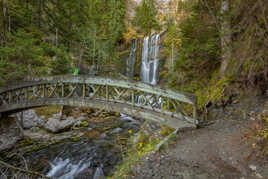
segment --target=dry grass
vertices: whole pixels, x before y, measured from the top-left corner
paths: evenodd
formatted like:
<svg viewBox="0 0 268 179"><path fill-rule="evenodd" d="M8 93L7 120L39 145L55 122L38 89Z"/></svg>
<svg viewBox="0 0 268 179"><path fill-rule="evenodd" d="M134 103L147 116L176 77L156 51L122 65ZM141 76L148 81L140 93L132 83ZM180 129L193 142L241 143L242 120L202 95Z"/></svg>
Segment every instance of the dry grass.
<svg viewBox="0 0 268 179"><path fill-rule="evenodd" d="M53 114L57 114L58 113L62 110L62 106L47 106L45 107L35 108L35 110L38 116L45 116L46 118L46 119L50 117L52 117Z"/></svg>

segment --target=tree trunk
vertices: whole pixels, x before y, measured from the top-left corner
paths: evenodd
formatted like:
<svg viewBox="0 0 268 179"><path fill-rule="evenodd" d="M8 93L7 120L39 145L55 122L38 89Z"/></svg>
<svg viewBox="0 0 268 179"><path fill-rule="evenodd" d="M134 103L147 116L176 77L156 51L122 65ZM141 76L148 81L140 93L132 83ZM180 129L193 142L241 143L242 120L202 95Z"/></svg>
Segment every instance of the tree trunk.
<svg viewBox="0 0 268 179"><path fill-rule="evenodd" d="M58 28L56 28L56 37L55 41L56 45L56 60L58 56Z"/></svg>
<svg viewBox="0 0 268 179"><path fill-rule="evenodd" d="M224 77L226 72L226 70L231 58L231 49L230 45L231 41L231 30L230 17L228 13L230 9L230 4L229 0L222 0L221 11L222 18L221 21L221 33L222 31L221 38L221 48L222 52L221 56L222 60L220 72L221 72L221 76Z"/></svg>
<svg viewBox="0 0 268 179"><path fill-rule="evenodd" d="M171 69L173 72L174 68L174 43L172 40L172 46L171 59Z"/></svg>
<svg viewBox="0 0 268 179"><path fill-rule="evenodd" d="M6 13L5 3L3 0L1 3L1 28L0 26L1 30L1 44L3 47L5 43L6 31L6 23L5 19Z"/></svg>
<svg viewBox="0 0 268 179"><path fill-rule="evenodd" d="M41 2L42 4L41 0L38 0L38 27L40 31L41 29L41 16L42 10L41 7L42 9Z"/></svg>

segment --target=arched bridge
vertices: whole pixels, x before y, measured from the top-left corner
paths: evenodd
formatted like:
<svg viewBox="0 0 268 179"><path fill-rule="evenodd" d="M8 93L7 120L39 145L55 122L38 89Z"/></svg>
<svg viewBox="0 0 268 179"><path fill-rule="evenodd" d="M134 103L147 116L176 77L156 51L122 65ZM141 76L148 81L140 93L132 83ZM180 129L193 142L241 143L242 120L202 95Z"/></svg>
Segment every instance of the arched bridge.
<svg viewBox="0 0 268 179"><path fill-rule="evenodd" d="M109 111L124 113L135 117L142 118L158 122L174 128L182 128L195 127L197 123L196 103L197 99L195 95L170 90L138 82L111 79L93 76L72 76L60 76L40 78L34 80L30 82L22 82L15 85L0 87L0 114L8 114L30 108L51 105L89 106L88 107L103 109Z"/></svg>

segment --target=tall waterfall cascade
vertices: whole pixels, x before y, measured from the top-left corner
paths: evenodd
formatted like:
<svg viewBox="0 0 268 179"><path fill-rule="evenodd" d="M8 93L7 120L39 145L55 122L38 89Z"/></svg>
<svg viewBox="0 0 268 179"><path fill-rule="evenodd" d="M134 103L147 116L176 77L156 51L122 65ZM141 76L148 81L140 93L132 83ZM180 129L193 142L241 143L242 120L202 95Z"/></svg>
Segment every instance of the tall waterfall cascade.
<svg viewBox="0 0 268 179"><path fill-rule="evenodd" d="M148 83L154 85L156 85L158 81L159 75L158 76L159 68L158 70L159 64L159 60L158 55L160 47L159 43L160 41L160 34L156 34L149 37L145 37L143 40L142 56L142 60L140 76L142 82Z"/></svg>
<svg viewBox="0 0 268 179"><path fill-rule="evenodd" d="M129 78L133 78L134 76L134 72L136 60L136 55L138 44L138 39L134 39L136 40L133 40L131 50L128 58L126 62L126 74Z"/></svg>

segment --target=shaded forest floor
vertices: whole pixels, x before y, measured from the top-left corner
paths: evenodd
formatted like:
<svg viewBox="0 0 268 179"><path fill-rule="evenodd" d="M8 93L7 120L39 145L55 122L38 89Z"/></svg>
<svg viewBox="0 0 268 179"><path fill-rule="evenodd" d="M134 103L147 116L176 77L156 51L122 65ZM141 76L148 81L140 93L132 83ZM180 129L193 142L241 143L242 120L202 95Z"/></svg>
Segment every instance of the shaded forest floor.
<svg viewBox="0 0 268 179"><path fill-rule="evenodd" d="M212 124L196 130L183 132L179 132L173 141L169 144L168 148L158 153L148 155L145 160L135 165L126 178L155 179L165 178L170 179L207 179L211 178L216 179L227 179L234 178L245 179L268 178L268 141L265 132L268 128L267 120L268 114L268 96L263 96L259 97L248 97L241 99L234 104L229 105L224 109L212 109L211 115L214 116L211 120Z"/></svg>

